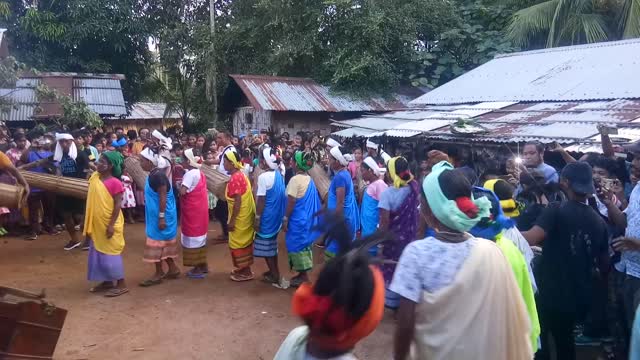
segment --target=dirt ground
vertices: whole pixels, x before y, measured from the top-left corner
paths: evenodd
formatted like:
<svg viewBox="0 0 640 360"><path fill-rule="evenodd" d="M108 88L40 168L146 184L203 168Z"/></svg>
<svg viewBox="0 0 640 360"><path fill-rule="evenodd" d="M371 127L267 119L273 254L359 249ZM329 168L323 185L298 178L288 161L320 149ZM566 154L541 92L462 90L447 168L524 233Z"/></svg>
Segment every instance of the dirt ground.
<svg viewBox="0 0 640 360"><path fill-rule="evenodd" d="M130 293L117 298L109 299L88 292L90 285L86 279L87 252L76 249L69 252L62 249L69 235L42 236L36 241L25 241L9 237L0 239L0 284L37 292L44 287L50 301L69 311L55 354L55 359L218 359L271 359L289 331L300 324L300 320L291 314L289 305L294 289L280 290L258 281L235 283L229 280L228 274L232 267L227 245L209 246L210 275L204 280L194 280L183 277L149 288L140 288L137 284L152 274L153 266L142 262L144 239L144 225L136 224L125 226L127 244L124 253L125 269ZM380 328L357 347L356 354L362 359L391 359L392 348L393 322L390 314L386 314ZM289 278L286 253L282 248L280 263L281 271ZM254 271L257 275L267 270L263 259L257 259ZM210 238L217 236L219 225L211 223ZM315 262L322 262L322 257L317 252Z"/></svg>

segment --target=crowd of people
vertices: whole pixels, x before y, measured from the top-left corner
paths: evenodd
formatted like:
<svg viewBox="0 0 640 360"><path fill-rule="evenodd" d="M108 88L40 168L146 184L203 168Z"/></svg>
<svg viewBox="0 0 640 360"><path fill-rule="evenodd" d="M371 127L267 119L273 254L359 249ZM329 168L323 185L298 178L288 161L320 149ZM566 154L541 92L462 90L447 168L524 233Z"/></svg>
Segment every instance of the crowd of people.
<svg viewBox="0 0 640 360"><path fill-rule="evenodd" d="M122 261L125 222L144 221L146 234L143 261L154 264L154 272L139 285L149 288L180 276L179 255L190 279L205 279L208 273L207 245L214 241L229 244L233 268L228 277L237 282L254 280L254 258L263 258L269 270L259 278L277 288L296 287L292 309L306 324L290 332L275 359L352 359L355 344L375 330L386 308L393 312L397 327L393 352L395 359L551 359L576 359L576 345L612 344L618 351L640 359L639 335L631 336L640 295L640 142L622 149L614 146L606 133L602 134L603 154L589 153L576 159L559 146L529 143L500 167L478 174L471 162L460 162L442 149L414 155L420 162L389 154L378 143L349 139L349 148L336 139L310 134L261 134L236 137L227 132L202 135L180 134L144 129L108 133L84 131L27 136L18 128L10 139L0 142L0 166L4 171L2 182L19 183L29 191L28 200L22 209L1 209L3 225L0 235L25 229L25 239L34 240L43 232L55 234L66 230L70 238L64 250L88 249L88 280L97 283L90 291L114 297L128 293ZM87 201L30 188L18 169L89 180ZM221 198L208 190L203 165L229 177ZM148 175L140 188L124 164L127 157L135 157ZM296 275L287 280L279 268L279 239L284 239L289 267ZM315 283L311 283L314 247L322 247L325 263ZM221 238L208 239L209 222L214 219L221 225ZM545 163L545 153L556 152L564 164L557 168ZM320 190L322 177L328 182L326 198Z"/></svg>

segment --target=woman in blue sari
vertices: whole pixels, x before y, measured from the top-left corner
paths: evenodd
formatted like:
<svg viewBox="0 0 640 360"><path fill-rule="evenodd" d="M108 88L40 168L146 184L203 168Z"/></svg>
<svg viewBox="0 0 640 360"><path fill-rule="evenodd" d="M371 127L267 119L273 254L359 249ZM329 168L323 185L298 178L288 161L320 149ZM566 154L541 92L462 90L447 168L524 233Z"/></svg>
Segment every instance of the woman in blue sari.
<svg viewBox="0 0 640 360"><path fill-rule="evenodd" d="M373 234L377 231L379 224L379 211L378 206L381 194L388 187L382 178L385 172L385 168L380 168L373 157L366 157L361 166L361 172L363 180L368 183L363 195L361 207L361 234L363 238ZM371 256L378 256L378 247L376 246L368 250Z"/></svg>
<svg viewBox="0 0 640 360"><path fill-rule="evenodd" d="M168 171L171 165L169 160L150 148L145 148L141 153L140 164L143 169L150 172L144 189L145 199L145 221L146 241L143 256L143 261L155 264L155 273L151 278L141 282L140 286L147 287L160 284L164 278L175 279L180 275L180 271L173 260L178 257L177 229L178 223L176 206L171 183L168 177ZM166 273L162 269L162 261L167 263L168 269Z"/></svg>
<svg viewBox="0 0 640 360"><path fill-rule="evenodd" d="M329 164L335 175L330 183L327 204L327 210L338 214L344 216L353 239L355 240L357 230L360 227L359 214L353 183L350 174L347 169L347 167L352 158L350 154L345 153L341 146L332 147L329 153ZM340 249L338 243L329 239L327 247L325 251L325 261L330 260L338 254Z"/></svg>
<svg viewBox="0 0 640 360"><path fill-rule="evenodd" d="M256 232L256 236L254 242L254 256L264 258L268 267L269 271L263 274L264 281L269 283L276 284L280 283L280 274L278 266L278 244L277 239L282 226L283 219L285 212L286 200L284 178L280 172L280 166L281 160L274 148L266 147L261 152L259 166L266 171L257 178L256 206L256 210L254 227Z"/></svg>
<svg viewBox="0 0 640 360"><path fill-rule="evenodd" d="M298 151L294 154L293 167L296 173L289 181L286 191L288 200L282 230L286 232L286 243L290 268L299 274L291 279L291 286L296 287L309 281L308 272L313 268L313 262L311 245L319 235L315 233L318 223L317 213L321 210L321 201L314 182L307 172L313 165L313 159L311 154Z"/></svg>

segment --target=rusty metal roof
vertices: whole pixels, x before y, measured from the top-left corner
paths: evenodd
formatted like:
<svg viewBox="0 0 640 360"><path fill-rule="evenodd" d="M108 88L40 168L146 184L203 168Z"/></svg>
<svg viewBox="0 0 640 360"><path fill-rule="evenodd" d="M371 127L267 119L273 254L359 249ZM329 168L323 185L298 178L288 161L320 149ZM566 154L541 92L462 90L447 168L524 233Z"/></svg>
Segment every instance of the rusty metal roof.
<svg viewBox="0 0 640 360"><path fill-rule="evenodd" d="M573 101L640 98L640 38L583 45L562 47L501 55L412 101L410 105L451 104L474 103L488 101Z"/></svg>
<svg viewBox="0 0 640 360"><path fill-rule="evenodd" d="M567 145L594 144L598 137L597 124L617 125L620 135L616 137L621 141L631 141L640 138L640 99L619 99L610 101L539 102L523 103L491 102L450 106L428 106L420 110L400 111L382 115L368 116L362 118L338 123L344 127L358 129L378 129L387 125L386 129L373 132L369 131L363 136L374 137L384 135L394 137L410 137L420 135L433 139L462 142L515 143L538 140L544 143L556 142ZM461 135L452 133L449 125L461 118L471 119L488 130L487 134ZM406 119L402 123L392 127L388 121L390 117L394 119Z"/></svg>
<svg viewBox="0 0 640 360"><path fill-rule="evenodd" d="M90 74L80 74L77 78L74 75L73 82L72 96L75 101L81 100L85 102L91 110L102 116L121 116L127 113L118 75L104 74L104 76L99 76L102 74L91 74L93 76L86 76ZM0 113L0 120L5 121L32 121L35 111L38 106L38 100L36 94L35 89L40 83L40 76L34 77L30 77L22 78L17 81L15 89L0 89L0 96L5 96L13 103L8 113ZM76 74L74 73L54 73L59 75L50 75L50 77L57 77L61 74Z"/></svg>
<svg viewBox="0 0 640 360"><path fill-rule="evenodd" d="M328 87L320 85L311 79L305 78L279 77L251 75L229 75L240 88L253 107L260 110L275 111L327 112L378 112L398 110L407 108L407 103L412 99L406 96L396 95L389 100L382 97L366 99L357 99L332 93Z"/></svg>

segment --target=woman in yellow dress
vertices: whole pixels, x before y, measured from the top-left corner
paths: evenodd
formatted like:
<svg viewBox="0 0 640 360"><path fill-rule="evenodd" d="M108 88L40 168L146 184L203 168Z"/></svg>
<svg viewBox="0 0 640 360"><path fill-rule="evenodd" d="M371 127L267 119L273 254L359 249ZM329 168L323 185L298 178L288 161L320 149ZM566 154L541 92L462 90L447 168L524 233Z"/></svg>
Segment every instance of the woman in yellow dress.
<svg viewBox="0 0 640 360"><path fill-rule="evenodd" d="M253 243L255 234L254 229L255 203L250 182L246 175L242 172L243 166L238 153L234 151L228 151L224 153L224 159L223 166L230 176L226 191L226 198L228 205L228 216L229 243L233 264L236 268L231 272L230 276L231 280L239 282L252 280L255 277L250 267L253 263Z"/></svg>
<svg viewBox="0 0 640 360"><path fill-rule="evenodd" d="M122 197L124 190L122 183L113 175L118 175L122 172L121 168L123 160L122 155L116 152L104 152L98 161L97 166L98 171L93 173L89 180L89 187L86 207L84 227L84 235L91 239L88 260L88 280L101 282L89 291L96 293L105 292L106 297L117 297L129 291L125 283L123 263L121 254L125 245L124 232L124 221L121 209Z"/></svg>

